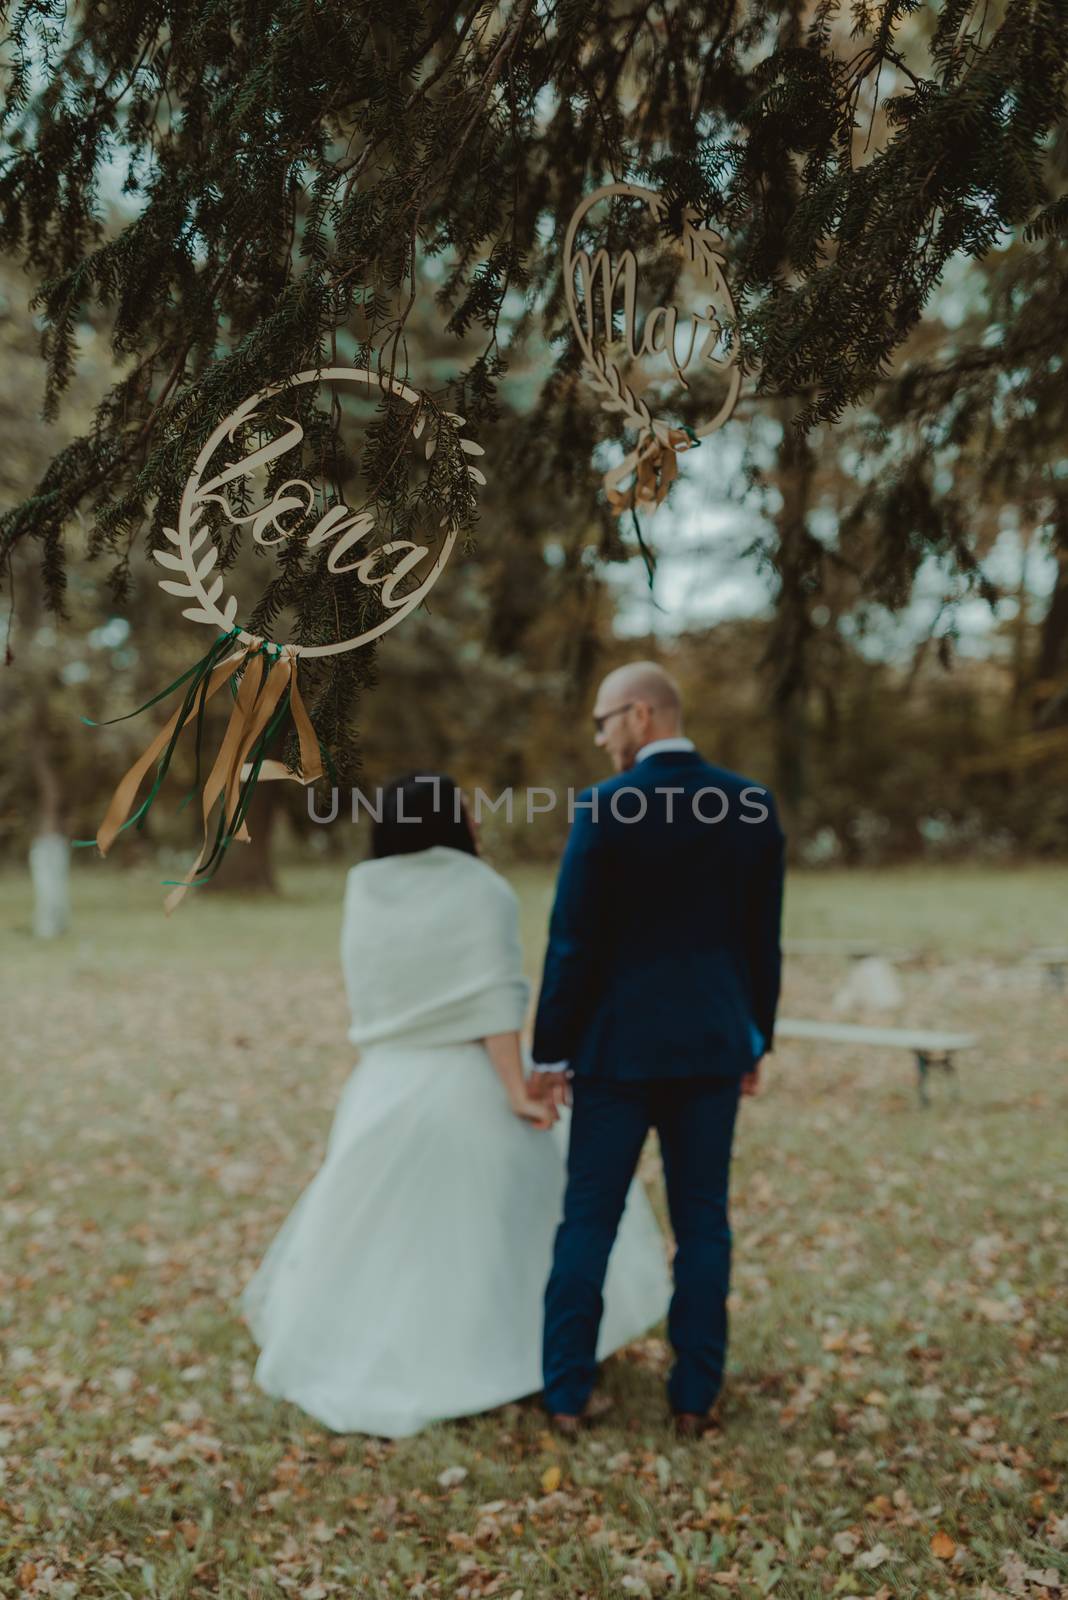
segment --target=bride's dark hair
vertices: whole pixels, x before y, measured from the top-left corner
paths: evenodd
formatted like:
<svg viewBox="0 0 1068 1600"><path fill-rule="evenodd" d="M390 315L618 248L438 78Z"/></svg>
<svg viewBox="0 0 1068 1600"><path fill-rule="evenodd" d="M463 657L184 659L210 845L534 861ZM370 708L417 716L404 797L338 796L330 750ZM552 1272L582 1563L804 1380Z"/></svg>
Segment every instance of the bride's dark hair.
<svg viewBox="0 0 1068 1600"><path fill-rule="evenodd" d="M381 820L374 820L372 826L372 855L377 858L418 852L436 846L444 846L475 855L478 850L456 781L446 774L419 772L396 777L383 789L381 803Z"/></svg>

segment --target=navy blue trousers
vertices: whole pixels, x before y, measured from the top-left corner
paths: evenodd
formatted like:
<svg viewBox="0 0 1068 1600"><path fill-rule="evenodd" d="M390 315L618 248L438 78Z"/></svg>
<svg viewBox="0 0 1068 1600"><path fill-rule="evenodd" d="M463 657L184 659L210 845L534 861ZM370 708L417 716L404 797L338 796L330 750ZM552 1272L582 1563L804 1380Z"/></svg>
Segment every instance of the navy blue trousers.
<svg viewBox="0 0 1068 1600"><path fill-rule="evenodd" d="M655 1126L659 1135L671 1221L677 1245L668 1331L676 1358L667 1389L673 1411L704 1414L721 1388L726 1349L731 1240L728 1213L729 1166L739 1095L738 1079L714 1078L632 1081L578 1078L573 1083L573 1105L564 1214L556 1235L552 1269L546 1292L543 1353L545 1405L551 1413L580 1414L590 1395L596 1374L596 1349L606 1268L629 1188L648 1129Z"/></svg>

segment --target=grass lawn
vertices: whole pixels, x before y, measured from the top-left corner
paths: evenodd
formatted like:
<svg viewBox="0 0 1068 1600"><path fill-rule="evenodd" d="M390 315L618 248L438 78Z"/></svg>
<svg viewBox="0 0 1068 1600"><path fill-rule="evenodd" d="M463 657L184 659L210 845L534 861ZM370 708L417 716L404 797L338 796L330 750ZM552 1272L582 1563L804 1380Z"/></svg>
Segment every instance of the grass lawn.
<svg viewBox="0 0 1068 1600"><path fill-rule="evenodd" d="M1068 1592L1068 1421L1064 1131L1068 1123L1068 1003L1016 957L1030 944L1068 943L1068 869L940 870L794 876L786 921L793 937L873 936L926 953L902 970L905 1021L979 1031L982 1047L961 1059L959 1099L935 1080L931 1110L917 1109L909 1060L883 1052L783 1044L769 1065L764 1095L743 1107L734 1181L735 1274L725 1432L680 1445L665 1426L665 1341L656 1336L612 1359L602 1372L614 1417L573 1446L550 1438L534 1403L395 1443L332 1435L251 1385L255 1351L233 1308L241 1287L316 1164L350 1060L336 959L341 869L293 868L278 902L196 896L165 921L158 874L85 860L76 874L74 932L50 947L32 942L24 880L0 876L0 1014L3 1020L3 1170L0 1176L0 1595L324 1598L335 1595L578 1597L706 1593L715 1596L1037 1597ZM784 1009L794 1016L828 1015L844 966L824 956L789 964ZM530 966L536 972L551 886L546 873L519 871ZM659 1203L655 1150L648 1150L645 1174Z"/></svg>

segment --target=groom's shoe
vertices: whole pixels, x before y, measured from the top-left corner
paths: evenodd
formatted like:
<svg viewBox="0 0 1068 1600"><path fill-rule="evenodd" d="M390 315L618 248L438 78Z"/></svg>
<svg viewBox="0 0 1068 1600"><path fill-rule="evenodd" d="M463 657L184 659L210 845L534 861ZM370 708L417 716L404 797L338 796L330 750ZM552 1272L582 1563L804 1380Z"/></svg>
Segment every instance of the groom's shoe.
<svg viewBox="0 0 1068 1600"><path fill-rule="evenodd" d="M691 1440L716 1431L719 1422L707 1413L703 1414L698 1411L675 1411L675 1437Z"/></svg>
<svg viewBox="0 0 1068 1600"><path fill-rule="evenodd" d="M676 1434L681 1440L695 1440L710 1432L717 1431L722 1426L720 1400L718 1399L707 1413L674 1413L674 1426Z"/></svg>
<svg viewBox="0 0 1068 1600"><path fill-rule="evenodd" d="M691 1413L675 1413L674 1418L674 1427L677 1437L682 1440L696 1440L705 1434L713 1425L706 1415Z"/></svg>
<svg viewBox="0 0 1068 1600"><path fill-rule="evenodd" d="M581 1431L597 1424L612 1416L615 1409L614 1403L611 1398L603 1394L594 1393L579 1414L562 1413L550 1413L550 1426L556 1431L568 1436L574 1437Z"/></svg>
<svg viewBox="0 0 1068 1600"><path fill-rule="evenodd" d="M579 1435L583 1425L583 1417L574 1414L560 1413L551 1413L549 1417L549 1423L552 1430L566 1437L573 1438Z"/></svg>

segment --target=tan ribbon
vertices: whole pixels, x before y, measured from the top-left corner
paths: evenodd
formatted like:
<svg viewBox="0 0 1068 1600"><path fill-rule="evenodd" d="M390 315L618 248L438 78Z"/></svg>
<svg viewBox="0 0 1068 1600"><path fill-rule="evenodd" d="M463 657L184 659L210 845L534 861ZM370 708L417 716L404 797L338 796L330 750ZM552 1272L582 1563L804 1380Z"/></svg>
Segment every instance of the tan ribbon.
<svg viewBox="0 0 1068 1600"><path fill-rule="evenodd" d="M654 428L645 433L634 450L628 454L620 464L604 475L603 483L611 511L617 516L628 510L647 508L654 512L663 501L678 472L677 453L693 447L694 440L681 428L666 428L662 434ZM621 490L618 485L633 473L635 482L626 490Z"/></svg>
<svg viewBox="0 0 1068 1600"><path fill-rule="evenodd" d="M195 863L165 901L165 909L169 914L180 902L210 854L215 831L210 826L211 812L221 795L225 818L233 819L240 803L241 784L251 775L250 753L271 719L288 686L290 694L289 705L299 739L301 772L296 774L279 762L262 763L260 776L268 766L281 769L266 775L291 777L306 784L321 777L323 770L318 740L299 691L298 678L299 652L291 646L284 647L265 675L261 639L255 638L239 646L213 669L206 688L200 688L190 708L179 707L117 785L96 835L97 846L105 856L130 812L142 782L172 740L195 716L198 705L209 702L223 685L244 668L220 748L202 792L203 842ZM250 839L244 822L232 836L244 843Z"/></svg>
<svg viewBox="0 0 1068 1600"><path fill-rule="evenodd" d="M183 716L180 706L142 755L129 769L117 786L96 835L96 841L102 855L106 854L130 812L142 781L167 747L179 724L187 725L192 708ZM205 705L248 657L251 646L242 644L234 653L223 660L213 671L207 688L203 693Z"/></svg>
<svg viewBox="0 0 1068 1600"><path fill-rule="evenodd" d="M296 771L277 760L265 760L260 766L259 781L290 780L306 785L316 781L324 774L318 739L299 691L296 652L292 652L293 665L290 681L290 710L298 737L299 747L300 770ZM240 772L241 781L245 781L251 773L251 763L243 763Z"/></svg>
<svg viewBox="0 0 1068 1600"><path fill-rule="evenodd" d="M298 672L299 654L292 646L286 646L263 678L263 657L257 653L251 660L243 676L220 751L203 791L204 840L196 861L163 903L169 915L180 903L211 853L212 839L210 815L219 796L223 795L224 816L233 819L240 803L241 784L251 776L252 764L247 758L273 716L288 686L290 693L289 707L298 733L302 774L293 774L280 763L261 763L260 778L266 766L282 767L282 775L307 783L321 777L323 771L318 741L299 691ZM244 821L232 837L240 842L250 842Z"/></svg>

